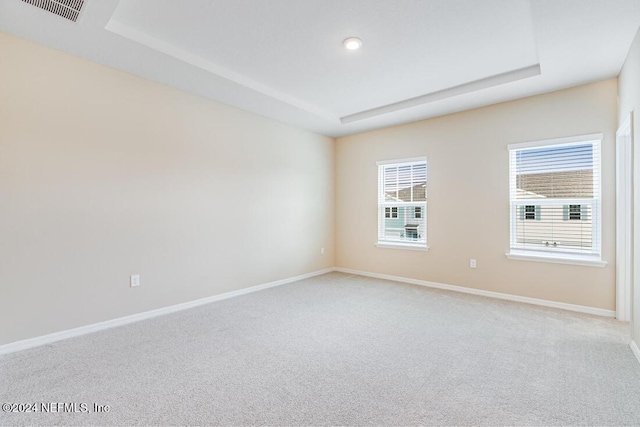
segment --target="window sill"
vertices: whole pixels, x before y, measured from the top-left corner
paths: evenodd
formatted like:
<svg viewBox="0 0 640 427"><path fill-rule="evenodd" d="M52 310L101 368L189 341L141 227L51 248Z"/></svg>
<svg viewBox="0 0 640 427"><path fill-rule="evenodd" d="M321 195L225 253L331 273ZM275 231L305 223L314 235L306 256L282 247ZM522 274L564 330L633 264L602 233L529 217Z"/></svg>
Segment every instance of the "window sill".
<svg viewBox="0 0 640 427"><path fill-rule="evenodd" d="M523 252L514 251L505 254L508 259L517 260L528 261L543 262L574 265L596 267L606 267L607 262L596 258L582 257L567 255L566 254L560 255L537 254L533 254L530 252Z"/></svg>
<svg viewBox="0 0 640 427"><path fill-rule="evenodd" d="M405 243L399 243L381 242L377 242L375 245L380 248L401 249L407 250L422 251L428 251L429 247L426 245L420 245Z"/></svg>

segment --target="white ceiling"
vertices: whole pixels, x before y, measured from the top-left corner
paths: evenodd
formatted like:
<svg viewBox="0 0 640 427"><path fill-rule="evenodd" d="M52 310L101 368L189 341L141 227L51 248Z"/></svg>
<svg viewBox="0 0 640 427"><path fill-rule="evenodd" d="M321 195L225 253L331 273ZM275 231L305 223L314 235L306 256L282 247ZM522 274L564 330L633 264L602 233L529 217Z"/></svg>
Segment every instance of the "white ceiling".
<svg viewBox="0 0 640 427"><path fill-rule="evenodd" d="M79 21L74 23L17 0L0 0L0 30L12 34L302 128L331 136L340 136L454 112L614 77L618 74L640 23L640 0L234 0L87 0ZM363 40L362 50L348 53L342 46L342 40L355 35Z"/></svg>

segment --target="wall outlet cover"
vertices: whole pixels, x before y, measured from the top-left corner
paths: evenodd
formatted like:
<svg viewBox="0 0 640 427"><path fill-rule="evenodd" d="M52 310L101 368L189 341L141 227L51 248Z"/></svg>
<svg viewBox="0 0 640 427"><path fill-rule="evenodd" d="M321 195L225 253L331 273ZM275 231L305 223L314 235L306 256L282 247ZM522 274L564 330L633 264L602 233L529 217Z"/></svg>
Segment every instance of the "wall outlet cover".
<svg viewBox="0 0 640 427"><path fill-rule="evenodd" d="M130 278L130 285L131 287L135 287L140 286L140 275L138 274L134 275L131 275Z"/></svg>

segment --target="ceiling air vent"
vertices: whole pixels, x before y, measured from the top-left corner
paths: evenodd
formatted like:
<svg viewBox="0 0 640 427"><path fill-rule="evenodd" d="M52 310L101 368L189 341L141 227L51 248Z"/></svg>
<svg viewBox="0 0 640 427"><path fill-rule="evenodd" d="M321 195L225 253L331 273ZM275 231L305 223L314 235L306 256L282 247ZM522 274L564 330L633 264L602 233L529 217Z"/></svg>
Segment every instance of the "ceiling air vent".
<svg viewBox="0 0 640 427"><path fill-rule="evenodd" d="M70 20L76 22L79 16L80 12L85 0L21 0L24 2L40 8L54 14Z"/></svg>

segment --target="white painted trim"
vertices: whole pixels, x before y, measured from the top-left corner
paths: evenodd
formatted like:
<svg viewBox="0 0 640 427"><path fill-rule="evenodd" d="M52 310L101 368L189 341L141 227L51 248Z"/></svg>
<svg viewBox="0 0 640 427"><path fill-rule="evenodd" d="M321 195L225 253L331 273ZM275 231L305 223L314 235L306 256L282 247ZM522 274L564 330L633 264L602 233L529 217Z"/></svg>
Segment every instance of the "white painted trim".
<svg viewBox="0 0 640 427"><path fill-rule="evenodd" d="M405 167L407 163L414 164L419 164L427 162L427 157L425 156L420 156L418 157L408 158L402 159L398 159L378 161L376 163L377 166L382 166L392 164L397 164L402 163Z"/></svg>
<svg viewBox="0 0 640 427"><path fill-rule="evenodd" d="M631 285L633 273L633 212L634 208L633 199L633 135L632 128L633 112L630 112L623 123L616 132L616 316L618 320L627 321L631 320Z"/></svg>
<svg viewBox="0 0 640 427"><path fill-rule="evenodd" d="M594 141L602 142L603 138L603 133L595 133L593 134L573 136L537 141L533 141L518 143L514 143L507 146L508 150L516 150L528 148L534 148L551 145L558 145L589 142Z"/></svg>
<svg viewBox="0 0 640 427"><path fill-rule="evenodd" d="M406 250L421 251L429 251L429 246L423 246L407 244L397 243L399 244L384 242L378 242L374 245L379 248L396 249Z"/></svg>
<svg viewBox="0 0 640 427"><path fill-rule="evenodd" d="M536 305L589 314L607 317L615 317L615 311L592 307L571 304L520 296L489 291L439 283L421 280L361 271L337 267L336 266L335 271L351 274L382 279L428 287L493 298Z"/></svg>
<svg viewBox="0 0 640 427"><path fill-rule="evenodd" d="M526 261L542 262L551 263L596 267L605 267L608 262L597 259L580 258L568 256L550 255L544 255L517 253L511 252L505 254L508 259Z"/></svg>
<svg viewBox="0 0 640 427"><path fill-rule="evenodd" d="M634 342L636 341L631 340L630 345L630 347L633 353L636 357L639 363L640 363L640 349L636 343Z"/></svg>
<svg viewBox="0 0 640 427"><path fill-rule="evenodd" d="M313 272L289 278L254 286L204 298L170 306L105 321L28 339L18 341L6 344L0 346L0 355L11 353L27 349L52 343L58 341L95 332L136 322L172 313L226 299L251 293L332 272L334 268L329 268L322 270Z"/></svg>
<svg viewBox="0 0 640 427"><path fill-rule="evenodd" d="M607 317L615 317L615 311L597 308L519 296L439 283L388 275L335 267L251 287L175 305L83 326L46 335L5 344L0 346L0 355L7 354L52 343L66 339L84 335L184 310L222 300L255 292L336 271L344 273L376 278L469 294L567 310ZM640 351L632 340L631 347L640 362Z"/></svg>
<svg viewBox="0 0 640 427"><path fill-rule="evenodd" d="M526 67L490 76L444 89L401 101L348 115L340 118L341 123L345 124L398 111L404 109L422 105L432 102L457 96L524 79L535 76L539 76L541 72L540 64L536 64Z"/></svg>

